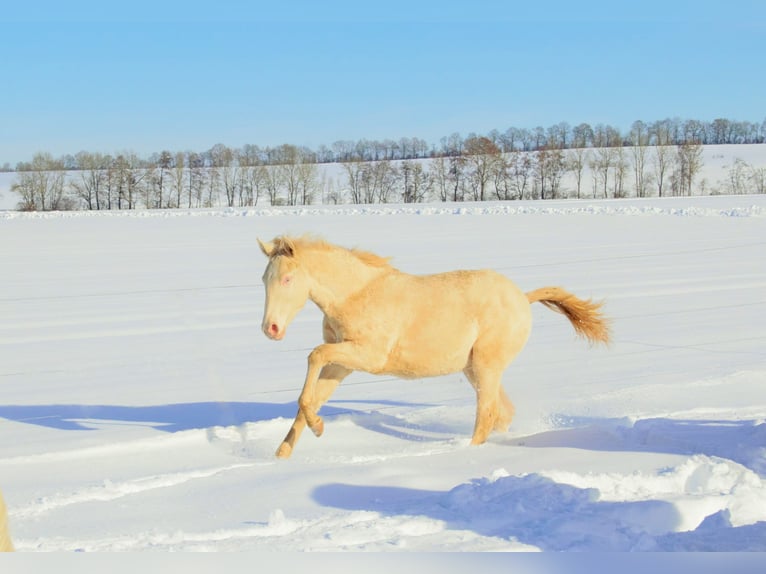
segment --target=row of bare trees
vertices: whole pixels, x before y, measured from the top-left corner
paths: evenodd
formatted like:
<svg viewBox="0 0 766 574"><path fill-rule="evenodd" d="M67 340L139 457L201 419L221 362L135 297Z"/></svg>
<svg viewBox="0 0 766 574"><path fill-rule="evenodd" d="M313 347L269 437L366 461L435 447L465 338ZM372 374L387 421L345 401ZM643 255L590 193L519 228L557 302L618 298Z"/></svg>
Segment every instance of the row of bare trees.
<svg viewBox="0 0 766 574"><path fill-rule="evenodd" d="M692 194L694 181L702 166L702 145L694 143L656 146L643 145L569 149L545 148L532 152L514 151L506 154L487 138L467 139L465 155L431 159L426 188L430 185L432 197L445 201L483 200L550 199L572 196L579 198L584 197L620 198L632 195L638 197ZM590 182L590 187L586 189L586 182Z"/></svg>
<svg viewBox="0 0 766 574"><path fill-rule="evenodd" d="M636 133L636 145L593 148L545 148L531 152L519 151L505 152L489 138L476 136L465 140L462 154L423 160L354 160L341 163L335 169L323 168L307 150L293 146L283 146L272 164L257 163L222 145L214 147L208 161L196 155L162 153L148 166L132 154L112 156L82 152L76 157L81 169L66 172L63 162L45 154L37 154L26 172L19 172L11 189L22 197L18 207L29 210L80 209L97 210L153 208L246 207L264 201L270 205L307 205L313 203L375 203L439 201L470 201L596 197L603 198L691 195L702 164L702 145L694 143L651 146ZM748 181L743 164L737 164L730 178L732 192L739 193Z"/></svg>
<svg viewBox="0 0 766 574"><path fill-rule="evenodd" d="M267 197L271 205L287 204L292 205L312 203L322 181L314 157L305 155L301 149L294 146L282 146L280 162L267 165L248 162L246 157L226 146L220 145L213 148L207 159L197 154L163 152L149 162L143 161L134 154L121 154L115 157L96 153L80 152L76 158L78 170L67 170L65 162L46 153L37 153L25 170L18 173L11 190L20 196L19 208L29 210L76 209L100 210L150 208L191 208L223 206L255 206L261 197Z"/></svg>
<svg viewBox="0 0 766 574"><path fill-rule="evenodd" d="M766 193L766 166L755 166L748 163L740 158L736 158L728 171L728 177L723 183L723 189L726 193L735 194L740 194L755 193L762 194Z"/></svg>
<svg viewBox="0 0 766 574"><path fill-rule="evenodd" d="M674 118L647 123L639 120L633 123L626 133L611 125L581 123L574 126L561 122L547 128L539 127L532 129L511 127L504 131L493 130L483 137L503 153L559 149L664 146L692 143L705 145L722 144L766 143L766 119L760 123L719 118L709 122ZM248 144L236 150L219 144L206 151L178 153L163 151L146 159L139 158L132 154L122 154L133 166L167 170L180 166L217 167L235 162L238 166L279 165L290 162L297 153L303 163L340 163L354 161L391 161L472 155L471 146L480 136L474 133L464 137L456 133L440 139L439 145L432 145L419 138L401 138L397 140L340 140L329 146L323 144L316 150L286 144L274 147L262 147ZM66 170L88 169L93 156L103 155L82 153L64 156L60 160ZM15 171L26 171L34 169L34 162L19 162ZM3 170L10 171L10 166L6 163Z"/></svg>

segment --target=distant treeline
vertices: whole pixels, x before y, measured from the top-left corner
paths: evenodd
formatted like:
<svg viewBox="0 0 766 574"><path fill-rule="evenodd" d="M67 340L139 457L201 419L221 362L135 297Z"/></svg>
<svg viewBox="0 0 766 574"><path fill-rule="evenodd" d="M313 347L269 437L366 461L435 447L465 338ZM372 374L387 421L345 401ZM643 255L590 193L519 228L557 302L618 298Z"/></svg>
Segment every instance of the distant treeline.
<svg viewBox="0 0 766 574"><path fill-rule="evenodd" d="M320 145L316 150L306 147L287 144L272 147L247 144L239 148L232 148L220 143L205 151L161 151L144 158L128 153L109 155L102 152L81 152L60 157L56 160L64 170L90 169L93 155L100 157L105 164L130 156L131 163L144 168L175 165L182 156L186 165L212 167L223 162L236 161L240 166L277 165L292 161L297 153L307 163L335 163L351 161L401 160L459 156L470 152L465 143L480 137L489 140L502 154L517 151L536 151L546 149L595 148L643 145L679 145L685 143L695 143L705 145L730 144L755 144L766 143L766 118L760 123L719 118L712 121L688 120L674 118L647 123L638 119L626 133L611 125L581 123L575 126L563 121L547 128L537 127L532 129L511 127L504 131L494 130L482 135L471 133L464 137L457 133L441 138L437 145L416 137L380 140L340 140L330 145ZM27 171L35 169L32 161L17 163L14 171ZM13 171L9 163L5 163L1 171Z"/></svg>
<svg viewBox="0 0 766 574"><path fill-rule="evenodd" d="M719 119L709 122L668 119L652 123L634 122L627 134L612 126L560 123L548 128L495 130L485 135L453 135L442 139L438 148L419 139L340 141L317 150L286 144L272 148L247 145L237 149L218 144L203 152L161 152L146 159L134 153L111 155L84 151L57 159L45 152L17 165L17 177L11 189L20 196L20 210L177 208L253 206L264 200L271 205L305 205L313 203L381 203L396 202L539 199L566 197L637 197L692 194L695 179L702 166L702 145L761 143L766 142L766 120L760 124ZM764 192L766 169L739 162L733 166L722 191L734 193ZM321 164L338 164L333 170L320 169Z"/></svg>

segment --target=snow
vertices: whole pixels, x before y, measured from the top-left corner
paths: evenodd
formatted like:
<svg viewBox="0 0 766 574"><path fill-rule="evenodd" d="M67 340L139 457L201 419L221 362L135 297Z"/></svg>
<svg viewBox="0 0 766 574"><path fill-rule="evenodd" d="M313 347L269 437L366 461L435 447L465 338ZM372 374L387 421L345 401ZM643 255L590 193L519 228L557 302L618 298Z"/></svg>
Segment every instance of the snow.
<svg viewBox="0 0 766 574"><path fill-rule="evenodd" d="M8 506L15 545L20 551L285 551L629 551L766 550L766 265L766 196L718 196L668 199L239 209L93 213L0 214L0 482ZM319 439L306 432L289 461L273 457L294 415L308 351L321 340L321 313L310 304L298 316L281 342L269 341L260 333L263 259L255 239L306 232L389 256L404 271L422 273L461 268L495 268L527 290L557 283L584 297L604 298L616 335L610 348L588 348L562 317L536 305L530 344L506 372L503 382L518 410L510 431L477 448L468 445L474 417L474 392L461 374L411 382L356 373L345 381L322 412L326 431Z"/></svg>

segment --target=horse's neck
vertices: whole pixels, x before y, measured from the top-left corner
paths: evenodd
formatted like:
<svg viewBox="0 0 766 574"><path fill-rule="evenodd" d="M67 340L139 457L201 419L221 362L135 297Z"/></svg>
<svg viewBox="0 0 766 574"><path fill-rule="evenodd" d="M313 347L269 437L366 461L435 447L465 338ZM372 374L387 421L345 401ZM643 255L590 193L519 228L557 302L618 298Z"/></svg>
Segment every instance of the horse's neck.
<svg viewBox="0 0 766 574"><path fill-rule="evenodd" d="M337 310L341 308L346 300L363 289L373 280L391 269L369 265L362 261L345 250L329 250L324 252L317 252L310 260L308 272L312 279L312 286L310 290L310 298L327 316L333 316Z"/></svg>

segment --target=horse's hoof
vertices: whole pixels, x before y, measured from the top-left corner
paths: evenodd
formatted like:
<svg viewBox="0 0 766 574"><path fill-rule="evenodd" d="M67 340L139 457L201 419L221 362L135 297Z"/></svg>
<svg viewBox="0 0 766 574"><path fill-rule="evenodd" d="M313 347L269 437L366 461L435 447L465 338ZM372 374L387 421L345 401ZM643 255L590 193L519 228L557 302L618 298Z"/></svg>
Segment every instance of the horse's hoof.
<svg viewBox="0 0 766 574"><path fill-rule="evenodd" d="M310 427L312 431L315 435L316 437L320 437L323 433L324 429L324 425L323 420L319 417L318 416L317 421L314 425Z"/></svg>
<svg viewBox="0 0 766 574"><path fill-rule="evenodd" d="M286 459L290 457L292 452L292 448L287 442L283 442L279 447L276 452L276 457L282 459Z"/></svg>

